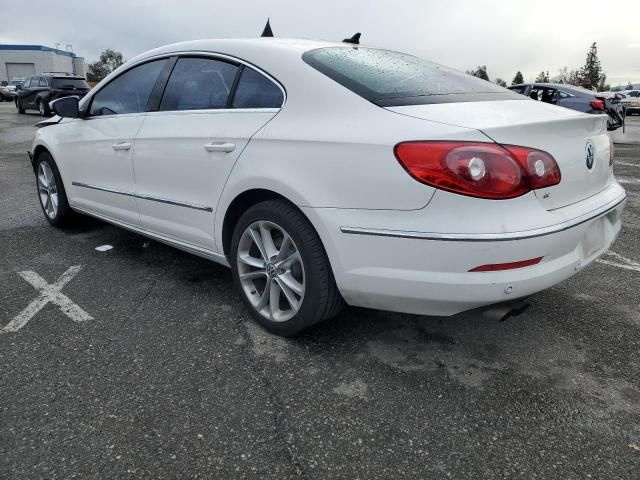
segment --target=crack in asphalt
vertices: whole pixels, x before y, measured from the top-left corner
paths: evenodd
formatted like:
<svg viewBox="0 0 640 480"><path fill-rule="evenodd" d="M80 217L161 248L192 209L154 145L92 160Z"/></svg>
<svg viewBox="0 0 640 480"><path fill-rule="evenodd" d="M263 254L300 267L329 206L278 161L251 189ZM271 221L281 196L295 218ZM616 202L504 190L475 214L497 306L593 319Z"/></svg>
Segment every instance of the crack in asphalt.
<svg viewBox="0 0 640 480"><path fill-rule="evenodd" d="M298 478L305 479L309 478L295 452L295 445L288 440L282 426L283 422L286 418L286 409L283 401L276 392L276 391L266 372L266 365L256 369L256 365L264 363L257 356L251 353L247 348L253 340L247 332L246 320L242 316L234 315L243 341L240 347L240 356L245 366L258 374L266 390L271 401L276 408L272 416L274 435L267 439L257 442L264 443L275 440L279 442L284 449L289 463Z"/></svg>

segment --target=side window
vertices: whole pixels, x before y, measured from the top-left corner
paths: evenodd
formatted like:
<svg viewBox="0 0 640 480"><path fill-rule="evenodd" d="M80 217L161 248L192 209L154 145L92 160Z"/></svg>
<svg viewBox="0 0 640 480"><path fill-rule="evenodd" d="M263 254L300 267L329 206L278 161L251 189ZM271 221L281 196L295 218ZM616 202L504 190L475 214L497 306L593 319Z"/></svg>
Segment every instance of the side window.
<svg viewBox="0 0 640 480"><path fill-rule="evenodd" d="M270 80L263 75L250 68L245 67L242 72L234 97L232 105L233 108L280 108L284 100L283 94L280 88Z"/></svg>
<svg viewBox="0 0 640 480"><path fill-rule="evenodd" d="M545 88L542 90L542 94L541 101L542 101L546 103L550 103L554 104L557 103L558 99L558 95L556 90L551 88Z"/></svg>
<svg viewBox="0 0 640 480"><path fill-rule="evenodd" d="M46 87L48 86L47 82L46 77L40 77L39 82L39 87Z"/></svg>
<svg viewBox="0 0 640 480"><path fill-rule="evenodd" d="M32 78L27 78L29 79L26 79L21 88L25 89L30 87L31 79Z"/></svg>
<svg viewBox="0 0 640 480"><path fill-rule="evenodd" d="M530 92L529 96L531 99L540 101L542 98L542 89L538 87L533 87Z"/></svg>
<svg viewBox="0 0 640 480"><path fill-rule="evenodd" d="M149 62L133 68L112 80L93 97L90 109L90 116L96 116L142 112L146 111L148 101L157 79L165 64L166 59Z"/></svg>
<svg viewBox="0 0 640 480"><path fill-rule="evenodd" d="M222 61L205 58L197 58L183 57L178 59L167 84L160 107L161 111L215 109L226 108L229 95L238 69L235 65Z"/></svg>

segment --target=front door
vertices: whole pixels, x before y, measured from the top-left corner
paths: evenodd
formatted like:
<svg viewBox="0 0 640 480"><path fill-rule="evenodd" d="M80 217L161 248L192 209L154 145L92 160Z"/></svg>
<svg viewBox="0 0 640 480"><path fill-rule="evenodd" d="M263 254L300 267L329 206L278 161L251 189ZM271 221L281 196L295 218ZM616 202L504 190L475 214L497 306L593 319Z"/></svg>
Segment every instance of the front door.
<svg viewBox="0 0 640 480"><path fill-rule="evenodd" d="M254 70L223 60L206 57L180 57L176 64L166 86L159 112L147 115L137 136L134 163L136 182L136 193L142 223L147 230L159 235L212 251L217 251L213 232L215 210L224 185L236 161L252 136L278 112L283 100L282 91L273 82ZM259 82L267 92L260 97ZM264 107L257 103L262 98Z"/></svg>
<svg viewBox="0 0 640 480"><path fill-rule="evenodd" d="M61 143L63 164L68 173L64 176L70 184L66 186L71 205L132 227L141 227L134 191L135 187L133 171L133 153L135 146L135 138L143 122L153 88L166 60L158 60L139 65L117 77L102 88L90 99L88 116L81 119L67 120L73 124L62 130Z"/></svg>

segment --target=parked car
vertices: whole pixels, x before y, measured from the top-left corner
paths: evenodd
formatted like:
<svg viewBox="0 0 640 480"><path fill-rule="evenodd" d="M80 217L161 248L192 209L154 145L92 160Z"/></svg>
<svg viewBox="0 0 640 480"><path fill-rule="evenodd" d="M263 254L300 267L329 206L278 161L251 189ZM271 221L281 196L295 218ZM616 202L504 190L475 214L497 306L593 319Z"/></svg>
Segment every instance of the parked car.
<svg viewBox="0 0 640 480"><path fill-rule="evenodd" d="M24 84L25 79L20 77L16 77L18 78L14 78L8 82L8 88L13 91L20 87Z"/></svg>
<svg viewBox="0 0 640 480"><path fill-rule="evenodd" d="M535 83L533 84L521 84L508 87L510 90L539 101L556 105L591 114L605 114L609 116L608 130L615 130L623 126L624 120L624 112L622 108L611 100L595 92L579 87L563 84L541 83Z"/></svg>
<svg viewBox="0 0 640 480"><path fill-rule="evenodd" d="M619 93L624 96L622 100L621 98L621 103L625 106L627 115L640 114L640 90L627 90Z"/></svg>
<svg viewBox="0 0 640 480"><path fill-rule="evenodd" d="M470 309L529 296L574 275L608 249L620 231L625 192L613 176L613 154L605 116L590 115L529 100L496 85L407 54L342 43L262 38L193 41L156 48L131 60L104 79L80 102L72 96L51 102L57 116L41 123L30 151L40 203L46 219L57 228L74 222L74 212L90 215L230 267L241 298L252 316L270 332L289 336L338 313L344 304L411 313L448 316Z"/></svg>
<svg viewBox="0 0 640 480"><path fill-rule="evenodd" d="M8 82L4 82L2 82L7 84L5 85L0 85L0 101L13 101L14 95L15 95L13 91L8 87Z"/></svg>
<svg viewBox="0 0 640 480"><path fill-rule="evenodd" d="M88 93L90 89L85 79L81 77L71 74L70 73L44 73L32 76L21 85L17 87L15 99L15 103L19 113L25 113L25 110L37 110L41 116L50 116L51 114L49 103L56 99L68 96L75 96L81 98Z"/></svg>

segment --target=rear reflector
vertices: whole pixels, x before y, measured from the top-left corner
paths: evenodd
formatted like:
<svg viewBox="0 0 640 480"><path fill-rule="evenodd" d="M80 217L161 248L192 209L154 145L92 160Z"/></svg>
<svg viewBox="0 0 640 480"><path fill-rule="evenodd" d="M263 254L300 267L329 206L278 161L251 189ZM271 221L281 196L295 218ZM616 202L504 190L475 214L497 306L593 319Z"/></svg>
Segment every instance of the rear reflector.
<svg viewBox="0 0 640 480"><path fill-rule="evenodd" d="M477 272L498 271L516 269L530 266L538 264L542 259L544 257L540 257L531 259L515 262L496 264L492 264L482 265L469 270L469 272Z"/></svg>

